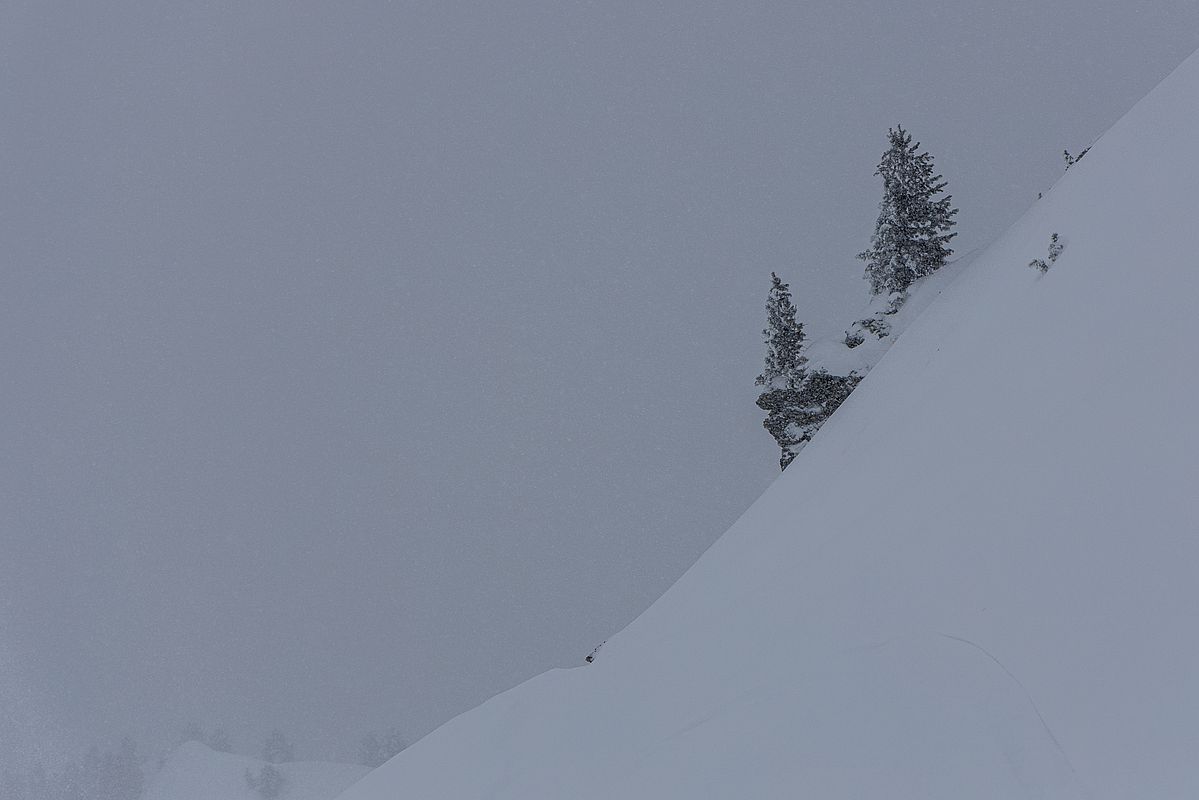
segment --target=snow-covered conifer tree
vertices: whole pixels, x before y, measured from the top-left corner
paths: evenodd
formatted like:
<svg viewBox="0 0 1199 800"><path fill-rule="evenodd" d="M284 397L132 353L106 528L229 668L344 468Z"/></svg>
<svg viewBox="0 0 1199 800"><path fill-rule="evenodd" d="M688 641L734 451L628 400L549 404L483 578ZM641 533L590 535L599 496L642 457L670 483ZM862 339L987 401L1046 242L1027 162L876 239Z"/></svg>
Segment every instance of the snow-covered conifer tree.
<svg viewBox="0 0 1199 800"><path fill-rule="evenodd" d="M756 385L767 387L757 400L757 405L768 414L763 425L775 439L781 450L780 464L783 469L794 459L794 447L800 443L792 427L796 411L798 391L804 380L806 359L801 352L804 339L802 324L795 320L796 311L789 288L776 274L772 272L772 285L767 302L767 326L763 331L767 348L763 373L756 379Z"/></svg>
<svg viewBox="0 0 1199 800"><path fill-rule="evenodd" d="M912 143L911 135L900 126L888 132L890 146L883 155L875 174L883 177L884 191L870 248L857 256L866 261L866 276L874 294L902 293L916 280L937 270L952 252L947 243L957 234L950 232L957 209L951 207L951 196L937 197L947 187L943 177L935 172L932 158L927 152L919 153L920 143Z"/></svg>
<svg viewBox="0 0 1199 800"><path fill-rule="evenodd" d="M763 373L756 379L756 385L778 388L795 388L802 379L806 360L801 353L804 336L802 324L796 321L796 311L788 285L782 282L775 272L771 274L772 284L766 305L767 315L767 327L762 331L767 349Z"/></svg>

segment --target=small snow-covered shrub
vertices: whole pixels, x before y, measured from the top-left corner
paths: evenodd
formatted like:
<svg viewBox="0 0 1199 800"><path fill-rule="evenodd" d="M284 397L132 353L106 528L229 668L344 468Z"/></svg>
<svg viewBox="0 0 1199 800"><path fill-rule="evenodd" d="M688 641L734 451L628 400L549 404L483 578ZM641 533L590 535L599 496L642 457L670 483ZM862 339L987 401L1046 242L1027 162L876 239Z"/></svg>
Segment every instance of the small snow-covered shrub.
<svg viewBox="0 0 1199 800"><path fill-rule="evenodd" d="M1048 249L1048 259L1050 263L1055 262L1064 249L1064 245L1059 240L1058 234L1056 232L1051 235L1051 240Z"/></svg>
<svg viewBox="0 0 1199 800"><path fill-rule="evenodd" d="M1077 156L1072 156L1068 150L1063 150L1063 156L1067 170L1079 161L1086 155L1090 148L1089 145L1088 147L1079 152Z"/></svg>
<svg viewBox="0 0 1199 800"><path fill-rule="evenodd" d="M1064 250L1064 244L1059 241L1059 236L1056 232L1051 235L1050 243L1048 249L1048 259L1044 259L1036 258L1029 262L1029 266L1038 270L1043 274L1047 272L1051 264L1055 262Z"/></svg>

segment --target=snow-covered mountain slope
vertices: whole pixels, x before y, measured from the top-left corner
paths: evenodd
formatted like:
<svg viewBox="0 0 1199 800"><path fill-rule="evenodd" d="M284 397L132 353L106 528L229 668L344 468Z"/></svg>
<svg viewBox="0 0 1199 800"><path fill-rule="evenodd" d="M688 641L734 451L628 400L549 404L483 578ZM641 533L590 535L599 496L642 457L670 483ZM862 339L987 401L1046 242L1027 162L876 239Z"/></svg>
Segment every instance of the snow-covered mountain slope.
<svg viewBox="0 0 1199 800"><path fill-rule="evenodd" d="M179 747L149 784L143 800L262 800L248 785L244 776L247 770L257 774L265 762L242 756L214 751L197 742L190 742ZM348 764L316 762L298 762L276 765L283 778L280 800L330 800L369 771L366 767Z"/></svg>
<svg viewBox="0 0 1199 800"><path fill-rule="evenodd" d="M525 800L605 798L1178 798L1199 796L1199 437L1194 319L1199 296L1199 266L1191 238L1199 213L1199 56L1193 56L1109 131L1024 217L933 300L788 470L669 592L599 652L594 664L547 673L455 719L352 787L341 800L518 798ZM1052 232L1059 232L1066 250L1044 276L1026 265L1045 253Z"/></svg>
<svg viewBox="0 0 1199 800"><path fill-rule="evenodd" d="M924 310L958 275L963 267L970 263L971 253L951 261L936 272L914 282L906 292L906 298L896 311L891 306L893 298L886 295L870 296L857 316L848 319L844 333L829 337L810 340L805 343L803 350L808 370L825 370L834 375L866 375L885 354L902 333ZM860 323L867 320L879 323L886 328L882 335L864 329ZM860 343L849 347L846 339L855 334L860 337Z"/></svg>

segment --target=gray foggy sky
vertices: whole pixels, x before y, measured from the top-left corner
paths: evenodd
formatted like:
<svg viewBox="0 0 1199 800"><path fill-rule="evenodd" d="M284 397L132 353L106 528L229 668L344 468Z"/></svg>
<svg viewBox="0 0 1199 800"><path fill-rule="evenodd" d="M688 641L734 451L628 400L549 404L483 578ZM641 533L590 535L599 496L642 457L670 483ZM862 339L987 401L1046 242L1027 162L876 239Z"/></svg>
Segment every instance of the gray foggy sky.
<svg viewBox="0 0 1199 800"><path fill-rule="evenodd" d="M867 246L880 190L872 173L890 125L901 122L932 151L959 208L960 253L989 242L1061 174L1061 149L1081 150L1199 45L1199 7L1193 0L1018 2L327 3L10 0L0 12L1 169L0 414L0 703L21 710L0 724L0 745L19 761L35 746L72 749L133 733L154 747L192 720L228 726L238 749L250 751L273 726L291 733L301 757L352 757L364 731L397 725L413 737L547 667L572 665L659 595L775 477L776 452L752 403L770 270L790 281L810 334L841 331L867 295L855 253Z"/></svg>

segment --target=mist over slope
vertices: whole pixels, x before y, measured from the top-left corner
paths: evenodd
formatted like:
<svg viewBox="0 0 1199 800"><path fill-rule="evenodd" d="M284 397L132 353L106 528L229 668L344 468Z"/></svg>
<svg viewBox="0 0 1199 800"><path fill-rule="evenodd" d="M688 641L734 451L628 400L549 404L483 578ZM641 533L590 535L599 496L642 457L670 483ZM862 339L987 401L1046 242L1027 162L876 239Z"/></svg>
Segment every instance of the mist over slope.
<svg viewBox="0 0 1199 800"><path fill-rule="evenodd" d="M1199 795L1199 635L1192 619L1199 604L1199 425L1195 424L1194 312L1199 286L1191 233L1199 214L1199 56L1193 56L1119 122L1014 227L960 274L900 339L789 469L669 592L601 650L591 666L547 673L450 722L341 795L344 800L380 800L391 797L508 798L886 797L890 798L1179 797ZM1045 252L1054 231L1066 247L1045 275L1026 266Z"/></svg>
<svg viewBox="0 0 1199 800"><path fill-rule="evenodd" d="M148 784L144 800L261 800L261 796L247 785L246 772L257 776L266 762L234 754L214 751L199 742L187 742L177 749ZM277 765L282 781L281 797L287 800L329 800L366 773L369 769L358 765L318 762L296 762Z"/></svg>

